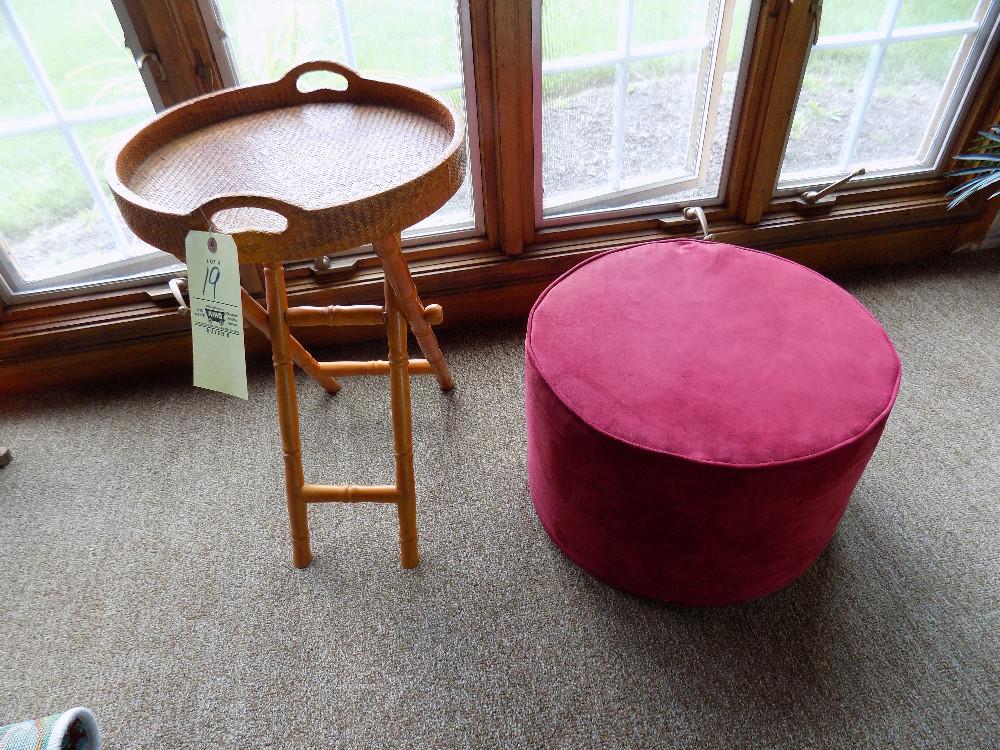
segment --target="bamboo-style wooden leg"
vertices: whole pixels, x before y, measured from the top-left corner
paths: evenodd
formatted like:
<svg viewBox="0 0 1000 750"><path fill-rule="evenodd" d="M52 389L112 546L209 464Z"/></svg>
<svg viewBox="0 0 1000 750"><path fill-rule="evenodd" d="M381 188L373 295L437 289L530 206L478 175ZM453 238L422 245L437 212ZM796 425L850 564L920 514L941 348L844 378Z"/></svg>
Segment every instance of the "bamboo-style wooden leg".
<svg viewBox="0 0 1000 750"><path fill-rule="evenodd" d="M336 394L341 389L341 385L335 378L322 374L317 360L293 337L288 335L289 354L293 362L297 365L330 394ZM245 289L241 289L241 295L244 317L270 340L271 338L270 324L267 311L257 303Z"/></svg>
<svg viewBox="0 0 1000 750"><path fill-rule="evenodd" d="M432 329L424 317L424 308L419 298L407 264L402 254L400 236L398 233L373 242L373 246L382 263L385 275L395 293L398 305L406 319L425 357L429 361L441 389L448 390L454 388L454 382Z"/></svg>
<svg viewBox="0 0 1000 750"><path fill-rule="evenodd" d="M416 519L415 483L412 450L412 430L407 343L407 322L401 311L394 289L387 279L384 284L387 335L389 348L389 360L395 460L395 478L396 488L399 493L398 512L400 535L401 565L405 568L414 568L419 562Z"/></svg>
<svg viewBox="0 0 1000 750"><path fill-rule="evenodd" d="M268 263L264 270L268 316L274 368L277 406L285 468L286 491L293 551L293 563L298 569L308 566L312 558L310 547L306 503L301 494L304 483L299 426L299 418L294 370L289 350L290 336L285 316L287 302L283 266L279 263Z"/></svg>

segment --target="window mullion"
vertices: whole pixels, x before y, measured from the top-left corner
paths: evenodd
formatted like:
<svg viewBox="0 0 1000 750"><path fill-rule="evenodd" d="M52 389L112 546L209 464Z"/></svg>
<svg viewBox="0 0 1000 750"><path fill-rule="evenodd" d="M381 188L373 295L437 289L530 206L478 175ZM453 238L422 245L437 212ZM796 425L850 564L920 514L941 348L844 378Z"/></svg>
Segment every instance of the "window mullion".
<svg viewBox="0 0 1000 750"><path fill-rule="evenodd" d="M340 37L346 59L347 65L352 68L357 68L357 62L345 0L336 0L335 4Z"/></svg>
<svg viewBox="0 0 1000 750"><path fill-rule="evenodd" d="M709 164L709 153L711 149L715 130L723 79L725 75L725 63L732 26L731 21L736 3L723 2L716 6L712 22L707 28L715 28L714 45L708 38L702 52L699 88L699 104L693 113L691 126L692 134L689 143L688 166L699 184L707 178Z"/></svg>
<svg viewBox="0 0 1000 750"><path fill-rule="evenodd" d="M83 151L81 143L67 120L67 116L52 85L43 69L42 64L34 50L12 8L7 0L0 0L0 12L4 17L11 35L31 76L34 81L45 104L54 118L71 154L75 164L85 183L97 208L123 257L127 257L127 244L124 235Z"/></svg>
<svg viewBox="0 0 1000 750"><path fill-rule="evenodd" d="M918 159L921 163L926 162L937 137L941 131L950 103L955 100L956 90L956 83L969 60L971 51L974 45L975 35L969 34L963 37L958 51L950 68L932 114L925 129L918 152Z"/></svg>
<svg viewBox="0 0 1000 750"><path fill-rule="evenodd" d="M72 129L63 122L60 128L64 139L68 146L75 163L85 182L91 195L115 242L123 259L128 257L128 244L123 231L107 198L97 181L92 169L85 156L79 139Z"/></svg>
<svg viewBox="0 0 1000 750"><path fill-rule="evenodd" d="M865 115L871 102L889 41L892 35L896 20L902 5L902 0L889 0L879 31L879 41L873 46L862 83L860 95L856 101L847 132L838 160L838 171L846 170L853 157L864 121Z"/></svg>
<svg viewBox="0 0 1000 750"><path fill-rule="evenodd" d="M615 108L613 114L613 154L610 180L612 191L620 188L623 166L625 132L625 112L627 104L631 41L632 34L635 0L619 0L618 35L617 47L619 60L616 67L615 96Z"/></svg>
<svg viewBox="0 0 1000 750"><path fill-rule="evenodd" d="M590 69L619 64L624 57L618 49L613 52L599 52L561 58L553 61L547 60L542 62L542 73L547 74L563 73L579 70ZM654 59L681 52L700 51L706 48L710 42L705 36L693 38L687 38L637 46L630 45L628 56L630 62Z"/></svg>

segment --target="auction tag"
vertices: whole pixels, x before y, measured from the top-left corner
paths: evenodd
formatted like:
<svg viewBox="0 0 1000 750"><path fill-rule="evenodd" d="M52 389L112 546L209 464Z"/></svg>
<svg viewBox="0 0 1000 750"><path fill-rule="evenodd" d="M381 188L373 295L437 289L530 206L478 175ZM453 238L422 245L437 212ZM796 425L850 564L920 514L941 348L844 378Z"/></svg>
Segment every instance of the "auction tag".
<svg viewBox="0 0 1000 750"><path fill-rule="evenodd" d="M238 254L235 242L230 235L190 230L185 241L193 348L193 385L246 399L248 395Z"/></svg>

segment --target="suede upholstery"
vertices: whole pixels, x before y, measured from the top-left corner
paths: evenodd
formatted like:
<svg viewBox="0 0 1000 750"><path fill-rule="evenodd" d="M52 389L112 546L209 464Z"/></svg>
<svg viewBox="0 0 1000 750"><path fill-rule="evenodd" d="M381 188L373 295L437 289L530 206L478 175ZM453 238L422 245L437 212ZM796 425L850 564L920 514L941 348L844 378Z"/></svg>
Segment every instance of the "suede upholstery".
<svg viewBox="0 0 1000 750"><path fill-rule="evenodd" d="M853 297L823 277L795 263L768 254L713 242L679 239L612 250L585 261L552 283L531 309L526 340L525 369L529 481L538 517L551 538L569 557L593 575L623 590L687 605L721 605L764 596L794 581L826 547L884 428L899 386L901 370L897 354L879 323Z"/></svg>

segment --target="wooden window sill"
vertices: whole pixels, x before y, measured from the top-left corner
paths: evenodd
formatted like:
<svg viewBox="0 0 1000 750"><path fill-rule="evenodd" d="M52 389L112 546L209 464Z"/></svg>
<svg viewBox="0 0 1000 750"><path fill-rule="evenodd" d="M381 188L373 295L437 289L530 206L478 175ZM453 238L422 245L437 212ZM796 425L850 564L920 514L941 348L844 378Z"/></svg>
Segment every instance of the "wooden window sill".
<svg viewBox="0 0 1000 750"><path fill-rule="evenodd" d="M135 374L183 366L189 361L188 319L177 314L173 300L163 296L154 301L144 288L13 306L0 312L0 392L26 391L114 375ZM863 190L844 195L826 215L803 216L789 209L789 199L777 199L758 225L742 224L723 209L709 210L710 228L717 240L775 252L827 273L858 267L904 262L950 251L964 225L980 224L997 209L972 202L949 212L938 180L931 192L904 185L887 196L884 187L875 199ZM677 218L630 221L609 234L606 225L538 232L538 241L514 257L487 248L485 241L466 246L472 249L456 255L454 245L424 246L409 253L413 275L424 300L445 305L445 325L459 325L524 316L539 292L555 277L587 257L611 247L657 239L693 236L693 223ZM361 255L351 276L330 281L319 280L304 266L289 272L289 297L291 305L377 303L381 296L382 273L373 255ZM314 346L373 335L371 329L301 329L303 342ZM267 353L266 342L254 331L247 336L250 356Z"/></svg>

